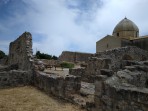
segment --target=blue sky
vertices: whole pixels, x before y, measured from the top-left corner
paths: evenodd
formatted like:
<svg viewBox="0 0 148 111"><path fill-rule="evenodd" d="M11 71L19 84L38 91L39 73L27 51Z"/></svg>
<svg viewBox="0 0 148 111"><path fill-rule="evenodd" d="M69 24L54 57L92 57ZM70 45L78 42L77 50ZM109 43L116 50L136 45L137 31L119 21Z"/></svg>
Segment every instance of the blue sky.
<svg viewBox="0 0 148 111"><path fill-rule="evenodd" d="M117 23L125 17L125 16L131 20L136 23L140 30L140 35L148 35L148 25L147 23L148 19L147 8L148 0L0 0L0 49L8 53L9 47L9 43L19 37L22 33L26 31L31 32L33 39L33 49L35 53L36 49L42 52L54 55L60 55L64 50L84 52L88 52L95 53L96 47L96 41L109 34L111 35L113 30Z"/></svg>

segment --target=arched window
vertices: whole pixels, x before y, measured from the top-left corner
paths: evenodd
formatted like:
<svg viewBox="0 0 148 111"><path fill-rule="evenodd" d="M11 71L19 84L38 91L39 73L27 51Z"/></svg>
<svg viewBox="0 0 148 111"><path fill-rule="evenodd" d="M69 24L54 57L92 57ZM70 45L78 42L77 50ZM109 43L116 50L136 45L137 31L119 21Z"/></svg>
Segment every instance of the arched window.
<svg viewBox="0 0 148 111"><path fill-rule="evenodd" d="M117 33L117 36L119 36L119 33Z"/></svg>

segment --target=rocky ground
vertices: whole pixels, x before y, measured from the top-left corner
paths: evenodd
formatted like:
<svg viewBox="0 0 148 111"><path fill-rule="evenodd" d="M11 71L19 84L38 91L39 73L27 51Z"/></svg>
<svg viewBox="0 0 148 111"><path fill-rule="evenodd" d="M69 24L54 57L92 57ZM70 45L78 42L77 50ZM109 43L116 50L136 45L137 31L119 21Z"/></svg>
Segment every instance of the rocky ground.
<svg viewBox="0 0 148 111"><path fill-rule="evenodd" d="M40 91L35 88L30 86L25 86L27 87L19 87L7 89L1 89L0 92L0 111L85 111L85 110L77 106L70 103L68 103L65 101L61 100L57 98L52 97Z"/></svg>

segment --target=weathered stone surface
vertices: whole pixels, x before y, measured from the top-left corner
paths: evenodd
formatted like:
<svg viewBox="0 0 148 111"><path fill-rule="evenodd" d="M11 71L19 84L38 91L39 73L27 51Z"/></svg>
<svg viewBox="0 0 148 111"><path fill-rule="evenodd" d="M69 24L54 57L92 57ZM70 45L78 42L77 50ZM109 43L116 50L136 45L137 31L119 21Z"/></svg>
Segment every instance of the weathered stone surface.
<svg viewBox="0 0 148 111"><path fill-rule="evenodd" d="M0 88L12 87L26 85L30 85L33 81L33 64L32 47L32 37L30 33L29 32L25 32L18 38L13 42L10 43L8 59L8 63L7 66L0 67Z"/></svg>
<svg viewBox="0 0 148 111"><path fill-rule="evenodd" d="M69 74L72 75L83 77L85 73L85 69L83 68L78 68L74 69L69 69Z"/></svg>
<svg viewBox="0 0 148 111"><path fill-rule="evenodd" d="M59 57L60 62L61 61L74 62L85 62L89 60L87 59L93 55L94 54L88 53L74 52L67 51L63 51L61 55Z"/></svg>
<svg viewBox="0 0 148 111"><path fill-rule="evenodd" d="M71 98L71 94L74 94L79 93L81 85L81 81L80 77L78 77L70 75L65 77L61 77L55 74L48 74L41 72L37 72L37 70L34 74L34 83L36 87L38 87L43 90L46 91L46 92L62 98L65 99L63 98L67 99L65 98L69 99Z"/></svg>
<svg viewBox="0 0 148 111"><path fill-rule="evenodd" d="M102 58L107 58L111 59L111 68L115 71L117 71L122 68L122 64L123 60L132 60L141 61L143 59L143 55L147 60L148 58L148 52L139 48L132 46L134 47L129 46L127 47L118 48L114 49L101 52L98 52L95 56L95 57Z"/></svg>
<svg viewBox="0 0 148 111"><path fill-rule="evenodd" d="M148 70L144 70L148 68L147 67L144 63L146 62L140 62L136 64L141 64L139 65L132 65L128 67L124 67L128 69L126 69L119 71L111 77L104 77L104 75L96 79L95 86L95 104L96 108L95 111L147 111L148 109L148 74Z"/></svg>
<svg viewBox="0 0 148 111"><path fill-rule="evenodd" d="M9 56L8 63L9 63L8 65L18 64L19 69L24 70L29 70L33 68L33 64L32 63L33 59L32 46L32 37L30 33L28 32L23 33L19 38L18 38L13 42L10 43L9 52Z"/></svg>
<svg viewBox="0 0 148 111"><path fill-rule="evenodd" d="M35 59L34 60L34 64L35 70L44 71L45 70L45 66L43 62L41 60Z"/></svg>
<svg viewBox="0 0 148 111"><path fill-rule="evenodd" d="M0 88L13 87L19 86L30 85L32 82L32 72L28 71L22 71L12 70L10 71L6 71L0 72Z"/></svg>
<svg viewBox="0 0 148 111"><path fill-rule="evenodd" d="M100 75L100 69L109 69L110 66L109 65L111 64L111 60L110 59L102 58L92 57L94 58L90 58L88 62L88 65L86 69L86 75Z"/></svg>
<svg viewBox="0 0 148 111"><path fill-rule="evenodd" d="M70 69L69 74L73 75L80 76L83 81L94 83L95 80L97 75L99 75L102 73L100 72L102 68L103 69L104 69L104 73L106 69L106 75L108 72L108 76L111 76L112 75L112 71L110 70L109 70L111 62L111 61L110 59L102 58L92 57L90 58L89 59L87 63L87 67L85 68ZM103 70L102 71L103 74Z"/></svg>

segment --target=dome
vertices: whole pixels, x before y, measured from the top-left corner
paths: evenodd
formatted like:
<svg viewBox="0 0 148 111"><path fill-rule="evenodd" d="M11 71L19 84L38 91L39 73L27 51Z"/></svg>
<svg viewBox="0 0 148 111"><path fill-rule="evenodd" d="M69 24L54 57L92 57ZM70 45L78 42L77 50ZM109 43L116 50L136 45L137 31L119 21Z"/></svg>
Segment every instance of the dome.
<svg viewBox="0 0 148 111"><path fill-rule="evenodd" d="M130 20L125 17L124 19L119 22L116 26L113 31L113 35L117 37L125 38L134 37L134 38L139 36L139 30L136 24Z"/></svg>

